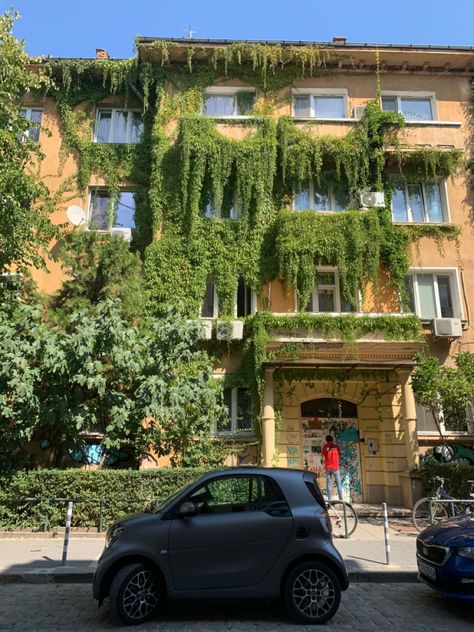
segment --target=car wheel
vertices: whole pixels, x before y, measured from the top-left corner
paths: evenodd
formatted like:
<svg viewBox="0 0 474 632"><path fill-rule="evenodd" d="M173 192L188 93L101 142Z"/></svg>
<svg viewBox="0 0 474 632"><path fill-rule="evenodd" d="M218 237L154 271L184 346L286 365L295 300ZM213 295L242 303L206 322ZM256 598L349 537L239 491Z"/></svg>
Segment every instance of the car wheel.
<svg viewBox="0 0 474 632"><path fill-rule="evenodd" d="M120 569L112 582L109 594L109 601L111 610L114 616L125 624L133 625L145 622L152 618L163 595L163 583L158 573L153 569L141 563L128 564Z"/></svg>
<svg viewBox="0 0 474 632"><path fill-rule="evenodd" d="M298 565L291 571L286 580L284 591L286 605L293 616L299 620L308 623L319 624L328 621L336 612L339 606L341 597L341 589L339 581L335 573L324 564L316 561L309 561Z"/></svg>

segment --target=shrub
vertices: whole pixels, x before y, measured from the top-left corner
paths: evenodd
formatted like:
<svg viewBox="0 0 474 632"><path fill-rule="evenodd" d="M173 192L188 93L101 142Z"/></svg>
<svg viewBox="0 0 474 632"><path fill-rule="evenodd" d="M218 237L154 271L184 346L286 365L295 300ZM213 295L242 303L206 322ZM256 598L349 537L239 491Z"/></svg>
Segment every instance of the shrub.
<svg viewBox="0 0 474 632"><path fill-rule="evenodd" d="M65 525L66 502L57 498L74 500L72 527L97 527L99 523L100 501L103 500L103 524L104 528L127 515L139 512L152 511L158 499L163 499L181 487L203 474L207 470L194 468L164 468L149 470L81 470L77 469L61 470L22 471L0 477L0 528L11 530L17 528L40 530L44 528L47 515L48 528L55 529ZM23 498L35 499L35 501L12 502Z"/></svg>
<svg viewBox="0 0 474 632"><path fill-rule="evenodd" d="M463 499L469 499L470 485L467 480L474 480L474 465L463 463L458 461L454 461L449 463L442 463L438 462L433 459L428 459L423 464L418 471L422 478L424 491L431 496L436 487L431 480L436 476L440 476L445 479L445 483L444 487L449 494L456 498Z"/></svg>

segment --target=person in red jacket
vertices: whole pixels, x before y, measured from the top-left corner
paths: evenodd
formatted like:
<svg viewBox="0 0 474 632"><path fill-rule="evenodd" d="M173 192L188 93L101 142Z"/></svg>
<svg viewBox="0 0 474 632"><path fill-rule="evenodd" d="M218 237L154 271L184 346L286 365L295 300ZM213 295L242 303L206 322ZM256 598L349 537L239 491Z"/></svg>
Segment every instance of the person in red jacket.
<svg viewBox="0 0 474 632"><path fill-rule="evenodd" d="M332 494L333 478L337 487L339 499L343 501L343 497L339 465L341 453L339 446L335 444L332 436L328 435L326 438L326 443L323 447L322 452L322 457L325 469L328 501L332 500Z"/></svg>

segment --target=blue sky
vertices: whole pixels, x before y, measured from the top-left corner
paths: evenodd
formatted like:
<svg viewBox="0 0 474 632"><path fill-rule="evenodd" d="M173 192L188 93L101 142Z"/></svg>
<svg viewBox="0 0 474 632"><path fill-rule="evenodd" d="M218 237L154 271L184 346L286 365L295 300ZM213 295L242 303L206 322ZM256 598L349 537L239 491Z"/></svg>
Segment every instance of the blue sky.
<svg viewBox="0 0 474 632"><path fill-rule="evenodd" d="M261 0L238 0L234 2L217 0L0 0L0 8L2 12L12 5L23 17L14 30L16 36L26 40L26 49L32 55L48 55L66 57L94 57L96 47L107 49L112 57L130 57L133 53L133 43L135 35L174 37L185 36L190 25L197 38L268 39L327 41L336 35L345 36L352 42L437 44L450 45L474 45L474 0L457 0L451 3L446 0Z"/></svg>

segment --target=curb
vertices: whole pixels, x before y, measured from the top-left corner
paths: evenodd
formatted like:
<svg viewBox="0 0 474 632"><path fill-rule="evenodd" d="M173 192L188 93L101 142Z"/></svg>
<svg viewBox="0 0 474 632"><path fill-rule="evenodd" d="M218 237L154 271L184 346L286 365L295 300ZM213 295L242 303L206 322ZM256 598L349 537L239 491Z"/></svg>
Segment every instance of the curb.
<svg viewBox="0 0 474 632"><path fill-rule="evenodd" d="M62 569L44 569L46 570L20 573L4 573L0 574L0 584L43 584L47 583L64 584L92 584L94 573L91 571L62 571ZM414 583L418 581L418 571L414 569L412 570L367 570L349 571L348 574L350 583Z"/></svg>

